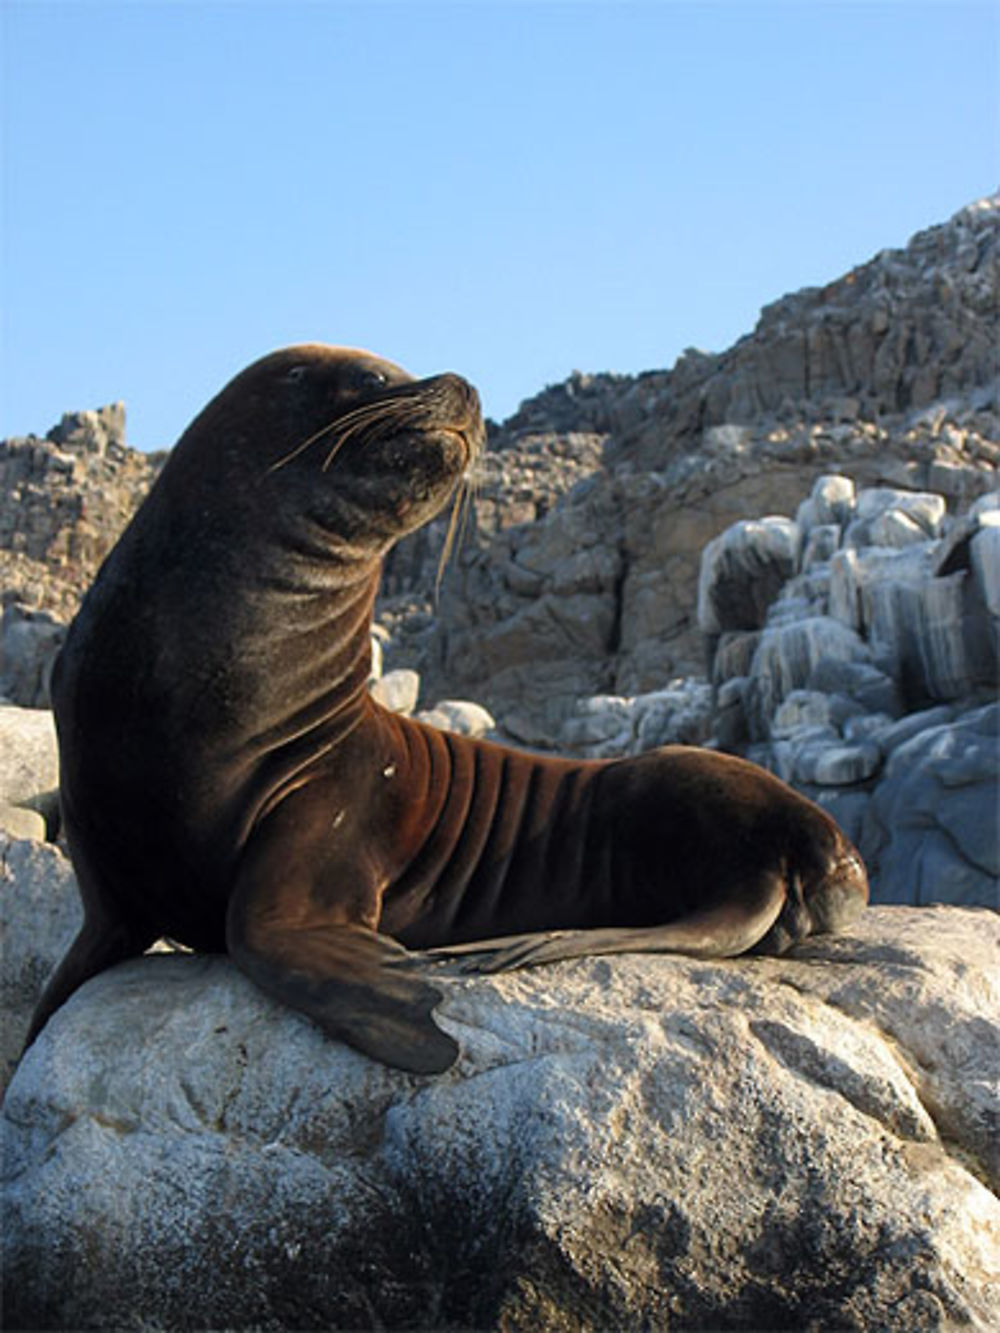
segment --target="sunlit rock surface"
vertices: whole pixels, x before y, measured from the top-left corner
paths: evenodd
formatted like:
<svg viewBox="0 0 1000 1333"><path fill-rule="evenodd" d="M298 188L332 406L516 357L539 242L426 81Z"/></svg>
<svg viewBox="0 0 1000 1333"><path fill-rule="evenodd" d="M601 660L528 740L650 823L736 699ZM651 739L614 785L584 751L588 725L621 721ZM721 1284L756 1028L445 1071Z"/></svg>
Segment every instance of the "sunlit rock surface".
<svg viewBox="0 0 1000 1333"><path fill-rule="evenodd" d="M442 979L441 1021L462 1043L460 1063L444 1077L422 1079L393 1072L325 1038L307 1022L271 1003L221 959L154 957L130 963L89 983L51 1022L11 1083L5 1105L4 1298L11 1328L605 1328L994 1329L999 1323L1000 1206L997 1201L998 918L984 910L883 908L869 911L843 936L809 942L791 959L711 962L652 956L580 960L493 978Z"/></svg>

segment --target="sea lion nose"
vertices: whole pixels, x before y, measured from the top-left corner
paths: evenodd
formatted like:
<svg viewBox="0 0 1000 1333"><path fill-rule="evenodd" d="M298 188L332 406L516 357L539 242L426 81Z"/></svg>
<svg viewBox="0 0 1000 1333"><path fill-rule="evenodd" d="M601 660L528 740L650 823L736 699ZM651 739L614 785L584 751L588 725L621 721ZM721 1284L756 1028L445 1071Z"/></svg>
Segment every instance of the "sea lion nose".
<svg viewBox="0 0 1000 1333"><path fill-rule="evenodd" d="M465 378L453 372L446 372L436 377L434 384L436 392L440 394L443 405L458 418L463 418L468 424L476 421L481 415L481 405L478 392Z"/></svg>

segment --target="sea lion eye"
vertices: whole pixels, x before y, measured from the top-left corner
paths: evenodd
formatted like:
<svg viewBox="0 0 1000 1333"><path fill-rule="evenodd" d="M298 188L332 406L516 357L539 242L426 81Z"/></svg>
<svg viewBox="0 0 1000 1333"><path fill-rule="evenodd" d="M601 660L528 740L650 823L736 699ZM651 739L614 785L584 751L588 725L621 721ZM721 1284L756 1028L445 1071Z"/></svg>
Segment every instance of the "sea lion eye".
<svg viewBox="0 0 1000 1333"><path fill-rule="evenodd" d="M389 382L387 376L383 372L375 370L365 370L360 377L361 386L365 388L379 388L387 386Z"/></svg>
<svg viewBox="0 0 1000 1333"><path fill-rule="evenodd" d="M303 365L297 365L288 370L284 377L285 381L289 383L298 383L303 379L307 372L307 367Z"/></svg>

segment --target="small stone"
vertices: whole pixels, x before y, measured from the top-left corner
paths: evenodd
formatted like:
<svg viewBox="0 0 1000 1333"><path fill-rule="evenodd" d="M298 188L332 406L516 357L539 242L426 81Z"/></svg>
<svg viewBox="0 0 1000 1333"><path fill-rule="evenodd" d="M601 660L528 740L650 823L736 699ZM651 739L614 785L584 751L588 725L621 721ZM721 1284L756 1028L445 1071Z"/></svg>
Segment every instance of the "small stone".
<svg viewBox="0 0 1000 1333"><path fill-rule="evenodd" d="M373 698L380 704L391 711L408 716L416 706L420 690L420 676L416 671L406 668L398 668L385 673L371 685L370 690Z"/></svg>
<svg viewBox="0 0 1000 1333"><path fill-rule="evenodd" d="M415 719L445 731L478 738L492 733L496 727L495 720L488 710L473 701L459 700L444 700L438 702L433 708L415 713Z"/></svg>
<svg viewBox="0 0 1000 1333"><path fill-rule="evenodd" d="M846 786L867 780L877 772L881 764L881 752L877 744L831 746L817 755L813 768L813 781L821 785Z"/></svg>
<svg viewBox="0 0 1000 1333"><path fill-rule="evenodd" d="M46 822L43 816L34 810L16 806L0 804L0 831L12 839L30 839L40 841L45 841L47 834Z"/></svg>

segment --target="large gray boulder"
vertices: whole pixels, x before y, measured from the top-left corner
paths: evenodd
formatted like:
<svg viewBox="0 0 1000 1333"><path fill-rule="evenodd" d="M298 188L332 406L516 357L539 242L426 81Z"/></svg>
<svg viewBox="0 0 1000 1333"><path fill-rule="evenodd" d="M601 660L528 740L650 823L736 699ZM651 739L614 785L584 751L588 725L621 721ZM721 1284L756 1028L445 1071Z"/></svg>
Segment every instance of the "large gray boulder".
<svg viewBox="0 0 1000 1333"><path fill-rule="evenodd" d="M6 1086L16 1064L36 1001L51 971L64 954L83 920L74 872L67 858L55 847L36 841L10 838L0 832L0 1024L0 1090Z"/></svg>
<svg viewBox="0 0 1000 1333"><path fill-rule="evenodd" d="M892 908L870 911L843 937L811 941L792 958L714 962L665 957L586 959L494 978L445 979L440 1019L462 1042L462 1059L445 1077L424 1079L391 1071L325 1038L306 1021L274 1005L221 959L174 957L140 959L93 980L56 1015L17 1073L5 1099L4 1302L9 1327L66 1329L603 1328L992 1329L1000 1325L1000 1206L997 1201L998 918L984 911Z"/></svg>
<svg viewBox="0 0 1000 1333"><path fill-rule="evenodd" d="M911 737L891 725L873 733L873 739L888 755L884 773L874 790L863 829L860 846L870 870L878 877L880 901L942 902L1000 906L1000 704L993 704L917 730Z"/></svg>

